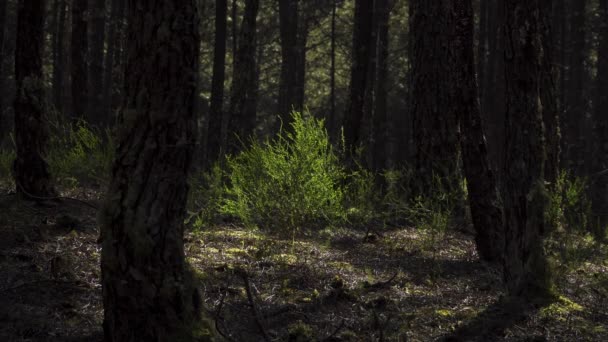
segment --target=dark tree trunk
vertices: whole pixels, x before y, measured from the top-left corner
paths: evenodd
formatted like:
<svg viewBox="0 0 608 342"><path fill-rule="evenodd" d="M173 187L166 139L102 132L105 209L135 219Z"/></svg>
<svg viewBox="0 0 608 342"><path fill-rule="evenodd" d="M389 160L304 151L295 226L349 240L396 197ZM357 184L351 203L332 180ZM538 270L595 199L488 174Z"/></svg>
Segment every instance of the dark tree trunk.
<svg viewBox="0 0 608 342"><path fill-rule="evenodd" d="M213 66L212 85L209 114L209 121L207 147L207 167L220 158L221 152L222 127L224 119L223 107L224 99L224 87L226 56L227 16L227 0L216 0L214 57Z"/></svg>
<svg viewBox="0 0 608 342"><path fill-rule="evenodd" d="M452 66L454 81L447 86L454 90L452 109L459 118L462 131L461 143L464 172L467 180L468 193L472 219L475 228L477 249L481 259L490 262L498 263L502 260L504 244L504 234L496 182L492 171L489 166L477 91L475 72L474 47L474 18L472 0L455 1L455 36L451 39L453 55Z"/></svg>
<svg viewBox="0 0 608 342"><path fill-rule="evenodd" d="M104 93L103 89L104 73L104 55L106 16L106 0L94 0L92 3L92 10L90 13L91 22L90 39L91 43L90 50L90 60L89 75L90 83L89 106L88 113L92 123L100 124L103 123L108 123L109 118L104 111Z"/></svg>
<svg viewBox="0 0 608 342"><path fill-rule="evenodd" d="M256 121L257 93L257 77L258 77L256 60L257 50L257 38L256 27L257 15L259 7L259 0L246 0L243 19L238 37L238 44L233 74L233 81L229 112L230 118L228 123L227 138L227 151L233 153L240 151L242 147L241 141L244 142L254 133Z"/></svg>
<svg viewBox="0 0 608 342"><path fill-rule="evenodd" d="M280 118L277 128L282 125L285 129L289 129L290 117L292 109L299 111L302 109L303 103L298 103L297 97L298 85L298 73L297 69L298 65L298 33L299 21L298 0L281 0L279 3L279 17L280 29L281 51L281 68L279 88L278 111Z"/></svg>
<svg viewBox="0 0 608 342"><path fill-rule="evenodd" d="M88 71L87 66L88 36L88 28L86 14L88 6L88 0L72 0L72 27L71 50L71 84L72 106L72 118L90 119L87 115L88 91Z"/></svg>
<svg viewBox="0 0 608 342"><path fill-rule="evenodd" d="M557 67L554 62L555 52L555 44L556 40L551 25L551 18L553 11L553 0L543 0L540 3L542 45L543 50L541 64L541 83L540 88L544 128L545 126L546 150L545 178L548 183L554 184L559 174L560 152L560 136L559 115L557 91Z"/></svg>
<svg viewBox="0 0 608 342"><path fill-rule="evenodd" d="M376 0L376 16L377 22L376 45L376 54L374 102L374 107L372 141L372 165L374 170L379 171L387 168L389 151L388 146L388 138L390 134L387 115L387 93L388 71L388 50L389 38L390 0Z"/></svg>
<svg viewBox="0 0 608 342"><path fill-rule="evenodd" d="M454 27L454 19L449 9L449 0L428 1L424 0L415 0L410 2L410 28L412 56L410 107L413 124L414 141L416 145L415 162L419 194L426 194L431 188L434 177L438 177L446 185L445 191L452 192L460 190L458 159L459 141L458 136L458 118L451 108L450 87L452 87L450 74L452 70L450 64L451 52L446 47L451 44L450 40Z"/></svg>
<svg viewBox="0 0 608 342"><path fill-rule="evenodd" d="M103 106L103 116L110 121L114 121L115 119L113 111L113 90L116 84L114 76L115 70L115 63L120 63L120 53L122 46L121 42L123 37L122 31L123 27L125 8L125 1L121 0L112 0L110 19L110 25L108 33L108 48L104 64Z"/></svg>
<svg viewBox="0 0 608 342"><path fill-rule="evenodd" d="M344 137L347 151L354 154L356 149L362 143L361 136L362 122L364 115L365 94L369 76L368 69L370 65L370 54L373 47L372 40L372 26L373 1L363 0L355 0L355 6L352 57L350 88L350 93L347 102L346 110L343 120Z"/></svg>
<svg viewBox="0 0 608 342"><path fill-rule="evenodd" d="M600 42L598 50L598 72L596 82L595 120L596 126L596 135L598 150L596 154L596 165L595 169L596 183L594 187L593 202L593 210L597 219L598 228L605 233L608 225L608 0L600 0L600 32L599 36Z"/></svg>
<svg viewBox="0 0 608 342"><path fill-rule="evenodd" d="M53 69L52 80L53 102L56 112L63 113L64 90L65 86L64 81L65 44L64 40L65 36L65 28L67 5L66 0L56 0L55 19L55 23L53 39Z"/></svg>
<svg viewBox="0 0 608 342"><path fill-rule="evenodd" d="M16 185L17 193L27 198L47 197L53 196L55 192L51 184L51 178L46 160L46 156L48 148L48 123L46 117L46 110L43 75L44 19L46 1L40 0L20 0L18 4L17 25L17 38L15 56L15 72L17 95L14 101L15 122L15 138L17 155L14 164L14 177Z"/></svg>
<svg viewBox="0 0 608 342"><path fill-rule="evenodd" d="M198 12L194 1L161 1L133 0L128 2L129 21L128 36L128 54L125 83L124 121L106 200L102 212L102 276L105 341L192 341L197 325L204 323L199 318L200 297L185 259L183 245L183 226L188 189L187 180L192 163L196 140L196 114L194 110L198 72L197 68L200 38Z"/></svg>
<svg viewBox="0 0 608 342"><path fill-rule="evenodd" d="M586 101L585 96L585 82L586 78L585 74L586 44L586 6L587 0L572 0L570 3L570 34L569 41L571 49L569 56L569 64L565 101L566 99L565 107L566 109L564 121L564 145L566 161L568 168L574 171L578 175L584 174L584 153L585 137L583 134L585 126Z"/></svg>
<svg viewBox="0 0 608 342"><path fill-rule="evenodd" d="M539 90L541 83L542 34L539 1L521 0L505 1L505 70L506 88L505 155L504 164L505 186L504 198L506 247L505 252L504 275L509 294L517 296L532 297L547 293L550 286L549 274L543 251L544 217L546 198L544 187L544 176L545 152L542 111Z"/></svg>
<svg viewBox="0 0 608 342"><path fill-rule="evenodd" d="M338 120L336 116L336 92L335 94L336 86L335 78L336 74L336 15L337 5L335 0L333 0L332 3L331 26L330 59L330 115L328 119L328 131L331 137L335 142L337 139L337 132Z"/></svg>
<svg viewBox="0 0 608 342"><path fill-rule="evenodd" d="M479 33L477 57L477 76L479 87L479 93L480 99L482 99L486 84L484 78L487 67L488 38L488 16L490 7L489 4L492 0L480 0L479 23Z"/></svg>
<svg viewBox="0 0 608 342"><path fill-rule="evenodd" d="M5 49L6 42L5 35L7 23L7 11L8 1L3 1L0 5L0 94L5 94L5 89L6 75L4 71L4 65ZM4 99L0 99L0 137L6 131L5 126L4 128L5 122L3 115L4 113ZM3 138L0 138L0 143L2 142Z"/></svg>

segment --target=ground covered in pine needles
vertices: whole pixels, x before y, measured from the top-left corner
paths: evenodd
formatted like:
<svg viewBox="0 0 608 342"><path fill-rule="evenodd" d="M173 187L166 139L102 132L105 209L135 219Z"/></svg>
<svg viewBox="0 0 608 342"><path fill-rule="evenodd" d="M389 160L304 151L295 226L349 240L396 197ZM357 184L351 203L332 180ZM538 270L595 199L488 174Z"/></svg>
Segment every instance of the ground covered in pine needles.
<svg viewBox="0 0 608 342"><path fill-rule="evenodd" d="M278 236L227 225L186 234L186 251L188 260L198 276L206 310L224 339L234 341L466 341L608 341L608 262L606 248L590 243L580 246L589 250L583 261L559 271L558 283L559 299L541 307L527 303L514 303L503 298L499 271L478 261L471 236L457 231L438 236L426 233L414 227L395 227L365 231L337 228L306 234L297 233ZM11 194L0 195L0 341L99 341L103 339L98 237L95 192L69 192L62 199L40 203L21 201Z"/></svg>

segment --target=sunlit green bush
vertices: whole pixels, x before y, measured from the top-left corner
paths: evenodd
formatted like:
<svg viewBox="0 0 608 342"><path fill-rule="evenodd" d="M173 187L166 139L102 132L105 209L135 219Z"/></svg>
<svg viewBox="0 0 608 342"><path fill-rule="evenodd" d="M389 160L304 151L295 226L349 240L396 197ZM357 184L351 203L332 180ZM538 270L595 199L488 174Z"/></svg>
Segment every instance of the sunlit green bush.
<svg viewBox="0 0 608 342"><path fill-rule="evenodd" d="M547 219L550 225L570 233L583 233L589 231L590 228L589 219L591 215L591 202L588 197L587 192L587 183L585 179L578 177L574 177L566 172L561 172L549 193L550 203L547 213Z"/></svg>
<svg viewBox="0 0 608 342"><path fill-rule="evenodd" d="M235 156L228 157L227 162L229 182L222 208L224 213L238 218L247 224L259 225L268 228L299 228L316 223L331 221L343 217L344 183L345 171L339 161L338 157L331 145L322 120L318 120L306 114L294 113L290 130L282 130L275 139L262 142L252 141L252 146Z"/></svg>
<svg viewBox="0 0 608 342"><path fill-rule="evenodd" d="M49 155L47 160L49 164L51 173L60 185L75 186L80 182L102 182L108 179L115 148L113 136L108 130L104 131L93 128L83 121L79 121L75 123L65 122L54 122L51 128L51 139Z"/></svg>

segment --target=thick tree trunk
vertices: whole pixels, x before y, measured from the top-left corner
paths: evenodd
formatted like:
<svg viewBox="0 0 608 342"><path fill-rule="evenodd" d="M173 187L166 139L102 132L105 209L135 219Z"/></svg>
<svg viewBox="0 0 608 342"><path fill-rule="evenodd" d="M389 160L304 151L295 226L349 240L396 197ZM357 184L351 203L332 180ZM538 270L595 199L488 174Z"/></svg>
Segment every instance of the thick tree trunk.
<svg viewBox="0 0 608 342"><path fill-rule="evenodd" d="M578 175L583 175L585 166L584 156L585 136L581 134L584 132L586 108L585 89L586 71L585 67L586 51L586 7L587 0L572 0L570 3L570 33L569 42L571 49L569 56L569 67L566 90L565 105L566 110L564 121L564 145L566 161L569 169L573 171Z"/></svg>
<svg viewBox="0 0 608 342"><path fill-rule="evenodd" d="M450 45L451 34L454 28L454 18L449 9L451 1L447 0L428 1L424 0L415 0L410 2L410 28L412 56L410 107L413 124L414 141L416 145L415 166L419 187L418 192L422 195L427 194L432 186L434 177L438 177L445 186L445 191L454 192L460 188L458 160L459 156L458 119L451 107L450 89L452 80L450 76L452 69L450 65L451 53L446 47Z"/></svg>
<svg viewBox="0 0 608 342"><path fill-rule="evenodd" d="M541 21L542 48L543 48L541 64L541 83L540 88L544 128L545 126L546 149L545 180L554 185L559 173L561 142L561 136L559 122L559 114L557 90L557 83L556 83L558 72L556 64L554 63L555 51L555 44L556 40L552 29L551 16L553 12L553 0L542 0L540 9Z"/></svg>
<svg viewBox="0 0 608 342"><path fill-rule="evenodd" d="M362 143L361 138L362 121L364 116L364 109L366 88L369 81L368 76L369 76L368 69L370 65L370 54L373 47L372 40L372 26L373 1L363 0L355 0L355 16L354 21L351 74L350 85L350 93L347 102L346 110L343 120L344 137L347 151L354 154L356 149Z"/></svg>
<svg viewBox="0 0 608 342"><path fill-rule="evenodd" d="M64 90L65 86L63 77L65 73L64 67L65 57L65 44L64 40L65 36L65 28L67 5L66 0L56 0L56 6L55 17L56 26L54 27L53 46L53 69L52 80L53 102L56 111L63 114L64 108L63 104L64 100Z"/></svg>
<svg viewBox="0 0 608 342"><path fill-rule="evenodd" d="M51 178L46 160L46 156L48 148L48 123L46 117L46 110L43 75L44 19L46 1L20 0L18 4L17 33L17 39L15 57L15 71L17 94L14 102L15 122L15 138L17 155L14 164L14 177L16 185L17 193L27 198L33 198L53 196L55 192L51 184Z"/></svg>
<svg viewBox="0 0 608 342"><path fill-rule="evenodd" d="M224 99L224 85L226 57L227 15L227 0L219 0L216 2L215 25L215 35L213 68L211 97L210 102L209 119L206 166L207 167L220 158L221 153L226 151L221 151L221 141L222 137L221 132L224 119L223 107Z"/></svg>
<svg viewBox="0 0 608 342"><path fill-rule="evenodd" d="M7 11L8 1L3 1L0 5L0 94L5 94L5 85L6 79L4 67L4 60L6 48L5 49L6 42L5 35L7 23ZM4 112L4 99L0 99L0 137L5 131L5 121L3 116ZM2 142L3 138L0 138L0 143Z"/></svg>
<svg viewBox="0 0 608 342"><path fill-rule="evenodd" d="M453 90L452 98L453 102L452 109L459 118L462 131L461 143L464 172L467 180L468 192L472 218L476 233L476 241L477 249L481 259L490 262L498 263L502 261L504 245L504 234L502 216L502 212L500 208L496 182L487 158L487 152L479 104L475 74L474 45L474 18L472 0L456 1L454 11L456 19L454 28L455 34L451 40L453 55L452 66L454 81L447 86Z"/></svg>
<svg viewBox="0 0 608 342"><path fill-rule="evenodd" d="M88 0L72 0L72 27L71 50L71 84L72 106L72 118L91 119L87 114L88 92L88 76L87 62L88 40L88 28L86 14L88 6Z"/></svg>
<svg viewBox="0 0 608 342"><path fill-rule="evenodd" d="M108 124L109 118L104 111L104 93L103 89L104 73L104 64L106 13L106 0L94 0L92 3L92 10L90 13L91 23L90 38L91 42L90 51L90 58L89 75L90 83L89 106L88 113L92 123L101 124Z"/></svg>
<svg viewBox="0 0 608 342"><path fill-rule="evenodd" d="M477 76L479 87L479 93L480 99L482 99L486 84L485 83L485 73L487 68L488 40L488 16L490 7L489 4L492 0L480 0L479 23L479 33L477 57Z"/></svg>
<svg viewBox="0 0 608 342"><path fill-rule="evenodd" d="M125 1L121 0L113 0L111 5L110 24L108 35L108 48L104 64L103 106L104 109L103 114L111 122L115 120L113 109L113 92L116 82L114 75L116 70L115 63L121 63L120 54L122 46L121 42L123 39L123 27L125 8Z"/></svg>
<svg viewBox="0 0 608 342"><path fill-rule="evenodd" d="M104 311L104 332L106 341L192 341L197 330L201 302L185 259L183 245L183 223L188 190L187 180L196 143L196 120L193 106L198 75L199 33L198 11L193 1L161 1L133 0L128 2L129 15L128 56L125 84L126 93L123 111L124 121L106 200L101 214L102 224L102 276ZM210 334L211 328L202 326Z"/></svg>
<svg viewBox="0 0 608 342"><path fill-rule="evenodd" d="M230 104L228 128L226 133L227 143L227 151L233 153L240 151L243 143L254 133L256 121L257 93L257 77L258 77L256 60L257 50L257 15L259 8L259 0L246 0L243 19L238 37L238 44L233 74L233 80Z"/></svg>
<svg viewBox="0 0 608 342"><path fill-rule="evenodd" d="M514 0L505 2L505 38L506 120L505 125L506 131L504 168L505 182L504 202L506 247L505 252L504 275L509 294L517 296L531 297L547 293L550 287L550 277L543 251L544 217L546 198L544 187L544 165L546 160L544 139L542 109L539 89L541 85L542 44L541 39L542 33L539 0Z"/></svg>
<svg viewBox="0 0 608 342"><path fill-rule="evenodd" d="M596 137L598 144L598 150L596 154L596 166L594 172L596 179L593 194L593 210L597 218L598 232L605 234L608 224L608 0L600 0L600 43L598 49L598 69L596 91L595 111Z"/></svg>
<svg viewBox="0 0 608 342"><path fill-rule="evenodd" d="M374 107L372 141L372 163L373 169L380 171L388 167L388 157L389 153L388 144L388 138L390 135L390 127L387 121L387 97L389 36L390 0L376 0L376 5L377 31L376 54L374 102Z"/></svg>

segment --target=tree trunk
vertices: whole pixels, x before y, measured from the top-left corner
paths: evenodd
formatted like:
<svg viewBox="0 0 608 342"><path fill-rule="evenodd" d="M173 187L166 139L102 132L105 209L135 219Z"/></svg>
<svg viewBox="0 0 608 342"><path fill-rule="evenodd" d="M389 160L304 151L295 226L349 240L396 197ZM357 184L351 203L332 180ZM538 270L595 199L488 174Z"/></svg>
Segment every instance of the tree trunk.
<svg viewBox="0 0 608 342"><path fill-rule="evenodd" d="M488 13L490 7L489 4L490 0L480 0L479 23L479 36L477 56L477 76L479 87L479 93L480 99L482 99L486 84L485 83L485 74L487 66L488 38Z"/></svg>
<svg viewBox="0 0 608 342"><path fill-rule="evenodd" d="M564 141L565 155L569 169L574 171L578 175L583 175L584 171L584 151L585 137L581 134L584 133L586 108L585 91L585 84L586 34L586 4L587 0L574 0L570 2L570 35L569 40L571 48L571 52L569 57L568 82L566 88L566 92Z"/></svg>
<svg viewBox="0 0 608 342"><path fill-rule="evenodd" d="M594 175L597 177L593 192L593 210L597 218L597 222L600 234L606 234L606 230L608 225L608 0L600 0L600 30L599 35L600 43L598 49L598 72L596 82L595 120L596 126L596 138L598 142L598 150L596 154L596 165Z"/></svg>
<svg viewBox="0 0 608 342"><path fill-rule="evenodd" d="M505 2L505 72L506 88L505 155L504 164L505 186L504 198L506 247L505 252L504 276L509 294L529 298L548 293L550 286L550 277L543 251L544 217L546 198L544 187L544 176L545 152L542 111L540 99L542 45L539 0L514 0Z"/></svg>
<svg viewBox="0 0 608 342"><path fill-rule="evenodd" d="M285 129L289 129L290 119L292 108L300 112L303 104L297 102L297 95L298 79L297 75L298 59L298 32L299 22L298 0L283 0L279 2L279 17L280 29L281 51L281 69L279 87L278 112L281 120L276 124L279 129L281 125Z"/></svg>
<svg viewBox="0 0 608 342"><path fill-rule="evenodd" d="M17 93L14 103L14 116L16 149L17 155L14 164L14 177L16 185L17 193L27 198L38 199L36 198L54 196L55 192L51 183L51 178L46 160L46 156L48 149L48 125L45 100L43 74L44 20L46 1L20 0L18 4L17 33L17 39L15 55L15 73Z"/></svg>
<svg viewBox="0 0 608 342"><path fill-rule="evenodd" d="M102 210L102 276L105 341L153 341L194 340L193 332L207 332L205 341L210 340L211 329L200 320L200 297L185 259L183 245L183 226L188 190L187 179L192 163L196 140L196 119L193 105L196 94L198 56L199 52L198 13L194 1L162 1L132 0L127 3L129 13L128 54L125 83L124 121L105 204Z"/></svg>
<svg viewBox="0 0 608 342"><path fill-rule="evenodd" d="M368 69L370 65L370 54L373 46L372 41L372 26L373 1L363 0L355 0L355 6L352 57L350 88L347 107L343 120L344 136L346 148L349 153L354 154L361 143L360 134L364 111L365 96L368 79Z"/></svg>
<svg viewBox="0 0 608 342"><path fill-rule="evenodd" d="M327 121L329 134L333 141L337 141L337 132L338 120L336 116L336 81L336 33L336 15L337 5L335 0L333 0L332 3L331 26L330 58L330 116Z"/></svg>
<svg viewBox="0 0 608 342"><path fill-rule="evenodd" d="M449 10L450 0L429 1L425 0L415 0L410 2L410 28L412 56L410 107L413 124L414 141L416 145L415 166L419 187L418 194L425 196L432 187L434 178L439 178L446 187L442 190L452 193L460 189L458 160L459 156L458 119L451 107L450 89L452 85L450 59L452 54L446 47L450 45L450 38L455 24L453 16Z"/></svg>
<svg viewBox="0 0 608 342"><path fill-rule="evenodd" d="M64 100L63 90L65 86L63 77L65 73L64 67L65 57L64 40L65 36L66 8L67 4L65 0L56 0L55 23L53 39L53 67L52 80L53 102L56 111L60 113L64 112L63 104Z"/></svg>
<svg viewBox="0 0 608 342"><path fill-rule="evenodd" d="M88 0L72 0L72 28L71 51L71 83L72 105L72 118L78 119L91 119L87 116L88 90L88 71L87 67L88 35L88 28L86 14L88 6Z"/></svg>
<svg viewBox="0 0 608 342"><path fill-rule="evenodd" d="M545 180L553 185L557 179L559 173L560 153L560 137L559 114L557 90L557 67L554 62L555 52L555 44L556 40L552 29L551 16L553 12L553 0L543 0L540 3L542 45L543 50L541 64L541 83L540 88L544 128L545 126L546 149Z"/></svg>
<svg viewBox="0 0 608 342"><path fill-rule="evenodd" d="M389 152L388 145L388 138L390 135L387 114L387 93L388 71L389 26L390 12L390 0L376 0L376 4L377 32L375 78L373 128L372 137L373 141L372 148L372 166L376 171L380 171L388 167L388 156Z"/></svg>
<svg viewBox="0 0 608 342"><path fill-rule="evenodd" d="M221 132L224 119L223 109L224 97L224 85L226 57L227 15L227 0L216 0L215 27L215 33L214 54L211 97L210 102L207 148L206 168L210 166L220 158L221 153L226 151L221 151Z"/></svg>
<svg viewBox="0 0 608 342"><path fill-rule="evenodd" d="M476 234L476 246L481 259L490 262L498 263L502 260L504 244L504 234L496 182L487 158L487 152L480 111L475 73L474 44L474 18L472 0L455 2L455 36L451 39L453 55L452 66L454 81L446 86L453 89L453 105L450 106L459 118L462 131L461 142L463 165L464 171L467 181L468 193L472 219Z"/></svg>
<svg viewBox="0 0 608 342"><path fill-rule="evenodd" d="M120 52L122 44L121 43L123 36L122 32L124 19L125 7L125 1L121 0L112 0L110 19L110 25L108 35L108 48L104 64L103 106L104 109L103 114L109 121L114 121L115 119L113 111L113 90L116 83L114 77L115 69L115 63L120 62Z"/></svg>
<svg viewBox="0 0 608 342"><path fill-rule="evenodd" d="M4 68L5 47L6 43L5 35L7 23L7 11L8 1L3 1L0 5L0 94L5 94L5 88L6 76ZM4 135L6 130L4 126L5 124L5 120L3 116L4 112L4 99L0 99L0 136ZM0 138L0 143L2 142L3 138Z"/></svg>
<svg viewBox="0 0 608 342"><path fill-rule="evenodd" d="M90 36L91 40L90 53L90 64L89 71L90 87L89 106L88 113L92 123L100 124L104 123L107 125L109 118L104 111L104 93L103 89L104 71L104 55L106 15L106 0L93 0L92 9L90 16L91 20L91 31Z"/></svg>
<svg viewBox="0 0 608 342"><path fill-rule="evenodd" d="M257 93L257 77L258 77L256 60L257 48L257 36L256 29L257 15L259 7L259 0L246 0L243 19L238 37L238 44L233 74L233 81L229 112L230 116L227 133L226 131L228 152L235 153L241 150L242 146L242 142L246 141L254 133L256 121Z"/></svg>

